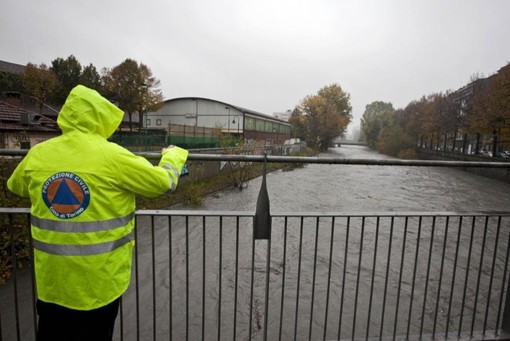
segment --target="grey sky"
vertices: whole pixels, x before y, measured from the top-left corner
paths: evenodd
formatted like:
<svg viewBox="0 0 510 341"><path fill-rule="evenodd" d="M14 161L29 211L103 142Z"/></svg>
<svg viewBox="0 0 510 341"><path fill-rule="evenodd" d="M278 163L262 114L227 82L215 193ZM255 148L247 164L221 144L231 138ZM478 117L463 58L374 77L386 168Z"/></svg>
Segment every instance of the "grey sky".
<svg viewBox="0 0 510 341"><path fill-rule="evenodd" d="M149 66L161 83L165 98L200 96L227 102L267 114L294 108L305 96L314 94L325 85L337 83L350 94L353 107L353 125L358 125L366 105L377 100L392 102L395 107L404 107L411 101L433 92L454 90L468 83L473 74L490 75L510 61L510 0L430 0L424 1L347 0L178 0L99 0L77 1L55 0L3 0L0 15L0 60L23 64L29 62L50 64L55 58L73 55L84 65L93 64L99 69L116 66L127 58L132 58Z"/></svg>

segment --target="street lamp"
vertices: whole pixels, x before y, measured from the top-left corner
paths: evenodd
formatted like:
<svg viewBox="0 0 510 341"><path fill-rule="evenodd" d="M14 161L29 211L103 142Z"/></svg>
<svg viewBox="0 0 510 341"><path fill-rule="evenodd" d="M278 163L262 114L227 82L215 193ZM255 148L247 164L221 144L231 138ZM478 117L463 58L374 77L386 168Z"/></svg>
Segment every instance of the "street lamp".
<svg viewBox="0 0 510 341"><path fill-rule="evenodd" d="M147 110L143 110L145 111L144 113L145 121L144 119L145 128L144 145L145 146L144 150L147 151L148 149L148 140L147 142L148 136L148 126L147 128L148 122L148 114Z"/></svg>
<svg viewBox="0 0 510 341"><path fill-rule="evenodd" d="M232 124L235 124L237 119L237 134L239 134L239 116L234 116L233 121L232 119Z"/></svg>
<svg viewBox="0 0 510 341"><path fill-rule="evenodd" d="M148 94L148 85L144 83L140 83L138 88L139 92L139 99L140 101L138 105L139 123L138 121L139 127L139 132L143 126L143 118L144 114L146 114L147 110L148 102L147 104Z"/></svg>
<svg viewBox="0 0 510 341"><path fill-rule="evenodd" d="M230 108L228 107L226 107L224 108L228 110L228 133L230 133Z"/></svg>
<svg viewBox="0 0 510 341"><path fill-rule="evenodd" d="M147 128L148 113L147 109L148 103L148 85L144 83L140 83L140 90L141 88L143 92L142 99L142 104L140 108L141 112L140 114L139 112L139 121L142 120L142 122L139 122L140 128L144 125L144 150L147 151L148 147L148 130L147 132L148 126Z"/></svg>

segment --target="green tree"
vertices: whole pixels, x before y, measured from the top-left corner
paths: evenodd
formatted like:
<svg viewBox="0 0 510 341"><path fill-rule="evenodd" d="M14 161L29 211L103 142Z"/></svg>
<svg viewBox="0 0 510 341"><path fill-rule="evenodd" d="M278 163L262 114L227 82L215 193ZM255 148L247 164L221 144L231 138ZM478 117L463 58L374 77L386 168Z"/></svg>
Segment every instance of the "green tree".
<svg viewBox="0 0 510 341"><path fill-rule="evenodd" d="M305 140L307 135L307 131L306 118L302 111L301 111L299 107L296 107L292 112L289 118L289 122L291 125L291 137L298 138Z"/></svg>
<svg viewBox="0 0 510 341"><path fill-rule="evenodd" d="M81 74L79 79L79 83L90 88L95 90L101 93L103 92L102 82L101 77L95 66L93 64L89 64L89 65L84 67Z"/></svg>
<svg viewBox="0 0 510 341"><path fill-rule="evenodd" d="M64 103L68 95L72 89L80 83L80 79L82 72L82 67L78 60L71 54L67 59L59 58L52 61L51 65L51 69L57 77L58 81L58 88L54 95L54 101L57 103Z"/></svg>
<svg viewBox="0 0 510 341"><path fill-rule="evenodd" d="M111 69L104 69L103 80L107 97L116 101L121 109L125 110L128 114L130 127L131 132L133 130L132 117L133 113L138 113L140 118L139 123L139 129L143 126L142 115L149 110L155 110L162 105L162 101L163 97L160 88L159 90L160 82L152 74L151 70L145 65L131 59L126 59L125 61Z"/></svg>
<svg viewBox="0 0 510 341"><path fill-rule="evenodd" d="M348 125L352 118L351 114L352 108L350 104L350 95L343 90L339 84L333 84L321 88L316 95L312 95L308 96L303 99L299 108L306 124L306 137L307 143L311 146L322 150L326 150L333 139L344 134ZM294 129L303 129L295 125ZM299 117L299 113L295 116Z"/></svg>
<svg viewBox="0 0 510 341"><path fill-rule="evenodd" d="M44 105L57 88L58 86L58 80L54 73L44 64L38 66L34 64L28 63L22 75L22 80L24 87L28 93L36 98L40 112L41 112Z"/></svg>
<svg viewBox="0 0 510 341"><path fill-rule="evenodd" d="M20 75L13 73L2 71L0 71L0 92L14 91L17 92L23 93L24 91L23 85L22 78Z"/></svg>
<svg viewBox="0 0 510 341"><path fill-rule="evenodd" d="M394 109L392 104L381 101L375 101L367 105L361 119L361 128L366 141L369 146L376 149L381 134L385 127L392 125L393 121L393 116Z"/></svg>

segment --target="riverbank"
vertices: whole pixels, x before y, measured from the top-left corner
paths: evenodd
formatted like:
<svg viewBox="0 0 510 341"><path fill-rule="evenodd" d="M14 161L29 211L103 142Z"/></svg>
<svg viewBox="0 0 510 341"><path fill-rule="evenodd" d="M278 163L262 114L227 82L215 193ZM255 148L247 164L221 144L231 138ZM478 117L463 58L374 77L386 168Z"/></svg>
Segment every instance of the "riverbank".
<svg viewBox="0 0 510 341"><path fill-rule="evenodd" d="M187 177L181 178L176 190L174 193L166 195L153 199L141 197L137 197L137 209L160 209L169 207L178 204L183 204L186 206L195 208L201 206L203 201L203 197L213 194L220 191L235 187L242 191L250 180L263 175L263 164L259 163L249 165L245 168L236 170L226 169L215 175L205 177L191 178ZM288 171L303 166L299 164L277 163L267 163L266 166L268 173L278 170ZM190 171L193 175L193 165L190 165ZM241 184L239 184L239 179L242 179ZM309 151L310 155L315 154Z"/></svg>
<svg viewBox="0 0 510 341"><path fill-rule="evenodd" d="M418 159L425 160L461 161L488 162L510 162L508 159L494 158L478 155L470 155L458 153L439 151L434 151L429 149L417 148L416 151ZM510 168L505 169L501 168L475 168L469 167L462 168L461 166L460 170L481 176L504 182L510 185Z"/></svg>

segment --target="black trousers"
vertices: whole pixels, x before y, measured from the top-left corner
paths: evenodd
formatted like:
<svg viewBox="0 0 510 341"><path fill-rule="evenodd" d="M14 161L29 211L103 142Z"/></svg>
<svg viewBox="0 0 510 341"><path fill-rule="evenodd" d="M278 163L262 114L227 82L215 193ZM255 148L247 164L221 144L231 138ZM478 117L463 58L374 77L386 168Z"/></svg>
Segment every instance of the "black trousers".
<svg viewBox="0 0 510 341"><path fill-rule="evenodd" d="M119 307L119 298L111 303L103 307L88 311L82 311L66 308L55 304L44 302L40 300L37 301L37 311L39 318L37 336L37 341L88 341L92 340L97 341L111 341L113 336L115 320L117 316Z"/></svg>

